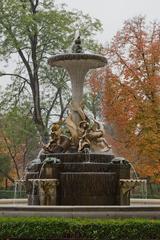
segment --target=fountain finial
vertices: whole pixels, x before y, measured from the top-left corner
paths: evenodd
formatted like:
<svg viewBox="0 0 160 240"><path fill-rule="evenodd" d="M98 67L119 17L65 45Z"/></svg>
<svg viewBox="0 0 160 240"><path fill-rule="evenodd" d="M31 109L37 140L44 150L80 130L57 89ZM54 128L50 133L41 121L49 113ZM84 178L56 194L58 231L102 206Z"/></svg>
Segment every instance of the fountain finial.
<svg viewBox="0 0 160 240"><path fill-rule="evenodd" d="M74 43L72 47L72 53L83 53L83 50L81 44L81 39L79 30L76 34L77 36L74 41Z"/></svg>

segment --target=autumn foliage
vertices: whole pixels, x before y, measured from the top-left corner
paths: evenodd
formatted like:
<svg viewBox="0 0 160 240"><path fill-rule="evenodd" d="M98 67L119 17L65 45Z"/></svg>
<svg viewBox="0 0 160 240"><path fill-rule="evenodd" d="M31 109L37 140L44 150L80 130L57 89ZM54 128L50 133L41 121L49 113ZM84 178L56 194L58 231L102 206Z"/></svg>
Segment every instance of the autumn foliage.
<svg viewBox="0 0 160 240"><path fill-rule="evenodd" d="M108 66L103 72L104 87L103 91L103 113L107 123L109 123L113 130L110 140L116 154L124 156L132 162L134 163L140 175L150 177L154 180L160 181L160 24L156 22L149 24L151 25L146 27L145 18L139 17L125 22L121 31L119 31L105 50L105 54L108 60Z"/></svg>
<svg viewBox="0 0 160 240"><path fill-rule="evenodd" d="M0 174L4 177L8 179L12 182L17 179L20 179L24 174L25 168L28 162L33 159L36 155L36 150L38 147L39 134L38 136L35 126L32 121L32 120L29 116L25 114L25 109L20 109L15 107L11 110L0 117L0 162L1 166L0 170Z"/></svg>

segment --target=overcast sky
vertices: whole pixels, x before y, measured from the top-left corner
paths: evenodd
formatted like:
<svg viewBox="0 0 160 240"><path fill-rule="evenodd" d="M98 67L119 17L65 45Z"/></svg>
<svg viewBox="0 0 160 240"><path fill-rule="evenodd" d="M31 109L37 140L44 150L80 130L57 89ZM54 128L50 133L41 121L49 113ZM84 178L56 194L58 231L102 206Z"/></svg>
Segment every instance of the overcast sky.
<svg viewBox="0 0 160 240"><path fill-rule="evenodd" d="M57 4L61 3L65 3L67 4L69 9L76 9L81 10L85 13L87 13L93 17L96 18L100 19L103 25L104 30L103 33L99 34L97 37L100 42L104 43L111 40L111 39L117 31L121 28L123 23L125 19L131 18L138 15L144 15L146 16L148 21L159 20L160 20L160 0L56 0ZM4 87L8 83L9 77L5 77L0 79L0 85ZM13 68L9 65L9 69ZM6 68L7 72L8 68Z"/></svg>
<svg viewBox="0 0 160 240"><path fill-rule="evenodd" d="M103 43L111 39L113 35L117 32L117 30L121 28L122 24L126 19L139 15L144 15L146 16L148 21L159 20L160 18L160 0L63 0L56 0L57 3L66 3L70 9L77 9L81 10L85 13L88 13L93 17L100 19L103 25L104 31L98 38Z"/></svg>

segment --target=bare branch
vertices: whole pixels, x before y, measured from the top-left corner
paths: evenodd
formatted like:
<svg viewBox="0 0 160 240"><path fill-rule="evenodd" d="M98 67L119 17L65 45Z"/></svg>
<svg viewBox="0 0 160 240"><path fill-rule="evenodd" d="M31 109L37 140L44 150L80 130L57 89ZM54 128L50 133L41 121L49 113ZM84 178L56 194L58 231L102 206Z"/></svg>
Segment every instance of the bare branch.
<svg viewBox="0 0 160 240"><path fill-rule="evenodd" d="M30 85L30 83L28 79L22 76L17 74L5 73L0 73L0 77L3 76L12 76L17 77L22 79Z"/></svg>
<svg viewBox="0 0 160 240"><path fill-rule="evenodd" d="M58 95L61 90L61 88L58 88L54 98L49 109L48 109L46 117L45 125L47 128L48 125L50 114L57 99Z"/></svg>
<svg viewBox="0 0 160 240"><path fill-rule="evenodd" d="M59 119L60 120L62 120L64 114L67 109L69 104L70 104L71 100L71 99L72 98L68 99L68 101L66 105L65 104L65 108L64 106L62 110L61 109L61 113Z"/></svg>

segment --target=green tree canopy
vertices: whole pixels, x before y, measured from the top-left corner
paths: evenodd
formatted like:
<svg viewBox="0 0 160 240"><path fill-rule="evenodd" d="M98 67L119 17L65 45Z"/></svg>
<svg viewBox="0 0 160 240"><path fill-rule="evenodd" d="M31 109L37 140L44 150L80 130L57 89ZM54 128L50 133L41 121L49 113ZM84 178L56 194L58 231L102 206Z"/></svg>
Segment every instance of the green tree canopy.
<svg viewBox="0 0 160 240"><path fill-rule="evenodd" d="M60 107L65 109L66 102L63 102L62 95L62 91L66 89L66 84L67 74L64 78L60 78L56 71L51 73L50 69L46 67L48 57L58 52L66 52L66 49L69 49L74 38L74 34L77 28L81 31L84 41L84 45L88 48L95 49L97 46L93 38L97 31L101 30L101 23L96 19L92 19L89 15L85 15L81 12L77 11L67 11L65 5L57 6L53 0L0 0L0 55L7 60L12 59L17 60L17 66L14 72L1 72L1 76L8 75L13 76L14 82L10 87L11 94L16 100L16 104L19 100L22 105L25 95L29 103L30 101L30 109L33 115L33 119L44 141L46 140L46 126L53 108L58 101L60 103ZM45 85L50 86L50 91L48 91L48 99L44 92ZM43 101L42 97L48 100L47 104ZM13 101L12 96L10 101ZM45 116L47 119L43 120Z"/></svg>

